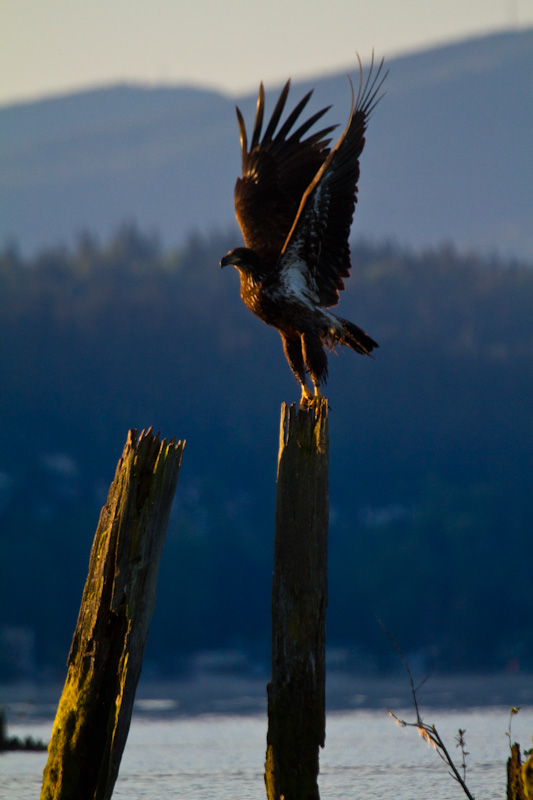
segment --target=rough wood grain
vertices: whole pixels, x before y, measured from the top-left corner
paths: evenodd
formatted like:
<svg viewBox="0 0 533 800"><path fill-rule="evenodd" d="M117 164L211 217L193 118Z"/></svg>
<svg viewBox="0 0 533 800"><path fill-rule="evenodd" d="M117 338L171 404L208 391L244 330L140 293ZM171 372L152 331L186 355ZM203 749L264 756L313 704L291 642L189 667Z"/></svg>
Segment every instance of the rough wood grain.
<svg viewBox="0 0 533 800"><path fill-rule="evenodd" d="M507 767L507 800L533 800L533 755L530 755L524 764L522 765L520 745L514 742L511 749L511 755L508 760Z"/></svg>
<svg viewBox="0 0 533 800"><path fill-rule="evenodd" d="M272 605L272 680L268 687L268 727L265 778L268 800L318 800L319 748L325 744L325 623L327 594L328 485L328 407L325 397L315 410L282 407L277 495L275 548Z"/></svg>
<svg viewBox="0 0 533 800"><path fill-rule="evenodd" d="M112 794L129 728L134 698L155 601L158 569L169 515L180 469L184 443L159 439L151 430L140 434L131 430L99 521L90 556L89 570L68 661L68 673L53 728L47 764L44 771L41 800L108 800Z"/></svg>

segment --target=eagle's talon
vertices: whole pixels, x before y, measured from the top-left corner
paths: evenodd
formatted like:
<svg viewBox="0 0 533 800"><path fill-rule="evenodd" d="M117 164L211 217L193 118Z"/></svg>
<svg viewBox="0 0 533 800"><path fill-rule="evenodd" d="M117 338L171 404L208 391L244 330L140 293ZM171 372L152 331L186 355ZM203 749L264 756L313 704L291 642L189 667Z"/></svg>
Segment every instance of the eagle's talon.
<svg viewBox="0 0 533 800"><path fill-rule="evenodd" d="M306 386L302 386L302 395L300 403L300 409L302 410L309 409L318 410L324 397L317 385L316 384L314 393Z"/></svg>
<svg viewBox="0 0 533 800"><path fill-rule="evenodd" d="M302 388L302 395L300 403L300 409L302 410L307 409L313 406L315 400L315 396L310 390L307 386L303 385Z"/></svg>

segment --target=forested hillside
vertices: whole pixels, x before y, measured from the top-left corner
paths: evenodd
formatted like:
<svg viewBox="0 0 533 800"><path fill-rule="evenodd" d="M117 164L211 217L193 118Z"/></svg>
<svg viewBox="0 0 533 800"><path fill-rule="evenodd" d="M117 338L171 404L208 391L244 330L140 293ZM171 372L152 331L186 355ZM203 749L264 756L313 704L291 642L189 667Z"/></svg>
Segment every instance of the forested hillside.
<svg viewBox="0 0 533 800"><path fill-rule="evenodd" d="M84 235L75 249L43 252L29 262L12 249L0 255L0 626L19 626L35 633L37 666L61 669L66 661L99 512L129 428L154 426L163 435L188 439L161 569L158 599L147 660L163 672L176 669L185 655L201 648L232 647L259 658L268 654L277 444L280 402L299 400L299 390L284 359L278 334L255 319L239 300L237 273L217 267L220 258L236 240L229 236L190 240L180 251L166 251L153 239L128 226L104 244ZM529 265L491 262L445 249L418 254L359 242L354 248L354 269L339 311L366 329L381 344L374 361L346 351L330 357L331 494L329 644L345 647L351 668L386 667L397 658L374 617L379 615L407 652L444 669L533 668L531 569L533 414L533 271Z"/></svg>

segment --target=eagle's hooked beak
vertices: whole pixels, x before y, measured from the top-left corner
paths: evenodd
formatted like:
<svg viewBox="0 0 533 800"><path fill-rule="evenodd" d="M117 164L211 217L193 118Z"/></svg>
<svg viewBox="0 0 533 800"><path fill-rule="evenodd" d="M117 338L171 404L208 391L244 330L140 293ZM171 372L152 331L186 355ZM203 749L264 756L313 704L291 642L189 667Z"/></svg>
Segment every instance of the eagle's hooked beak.
<svg viewBox="0 0 533 800"><path fill-rule="evenodd" d="M232 263L228 255L227 255L223 257L220 262L220 267L222 268Z"/></svg>

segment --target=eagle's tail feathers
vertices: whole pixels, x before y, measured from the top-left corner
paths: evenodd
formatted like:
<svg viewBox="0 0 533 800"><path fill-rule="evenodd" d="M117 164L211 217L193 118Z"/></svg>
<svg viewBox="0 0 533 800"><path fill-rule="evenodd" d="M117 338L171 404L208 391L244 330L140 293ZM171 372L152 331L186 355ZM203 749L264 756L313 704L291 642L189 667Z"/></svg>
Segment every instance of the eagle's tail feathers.
<svg viewBox="0 0 533 800"><path fill-rule="evenodd" d="M337 334L339 343L349 347L353 350L363 355L370 355L373 349L379 346L369 335L356 325L345 319L339 318L342 328L340 335Z"/></svg>

